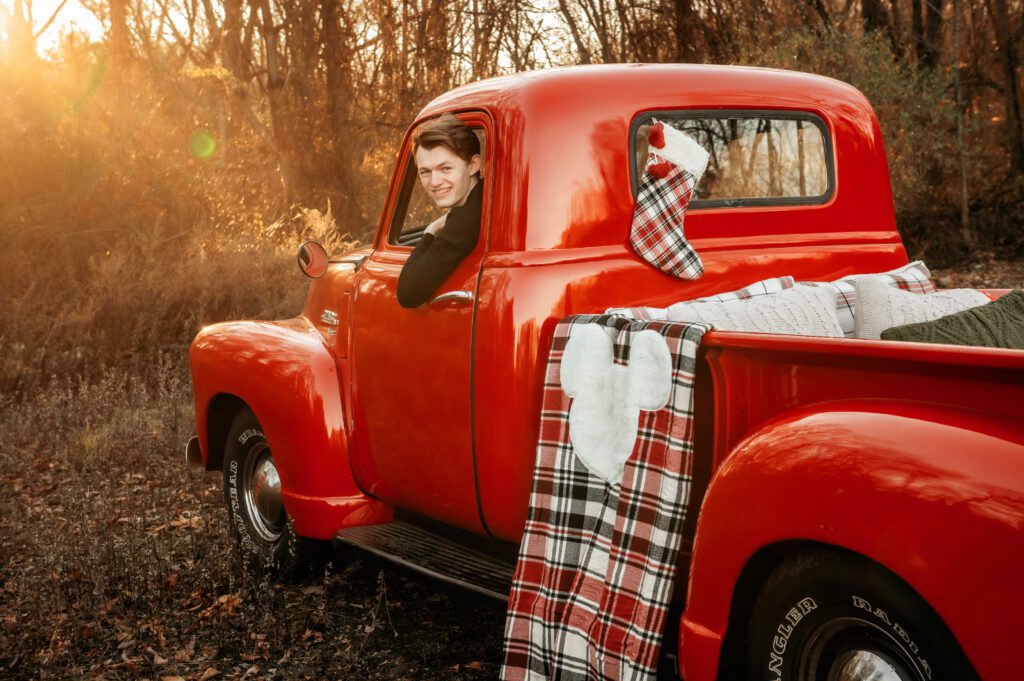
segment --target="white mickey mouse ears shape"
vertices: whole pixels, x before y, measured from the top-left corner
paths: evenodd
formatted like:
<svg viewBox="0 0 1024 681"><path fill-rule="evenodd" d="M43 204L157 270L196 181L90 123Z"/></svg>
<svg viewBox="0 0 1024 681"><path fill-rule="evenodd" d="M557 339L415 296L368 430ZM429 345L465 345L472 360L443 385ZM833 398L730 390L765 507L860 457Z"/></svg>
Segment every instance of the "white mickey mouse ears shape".
<svg viewBox="0 0 1024 681"><path fill-rule="evenodd" d="M595 475L614 485L621 482L625 463L632 452L637 436L640 410L655 411L664 407L669 400L672 384L671 354L663 336L652 330L644 330L631 336L629 366L615 364L612 340L605 328L596 324L584 324L573 328L563 354L561 365L561 387L573 400L569 415L569 434L574 451L585 466Z"/></svg>

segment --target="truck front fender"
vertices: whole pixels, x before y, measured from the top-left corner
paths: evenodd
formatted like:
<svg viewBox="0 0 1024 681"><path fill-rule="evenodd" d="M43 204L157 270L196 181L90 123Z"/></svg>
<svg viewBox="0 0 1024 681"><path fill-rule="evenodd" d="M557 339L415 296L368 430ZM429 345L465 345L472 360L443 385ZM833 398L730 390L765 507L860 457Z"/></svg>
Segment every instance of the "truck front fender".
<svg viewBox="0 0 1024 681"><path fill-rule="evenodd" d="M861 401L822 405L777 419L744 439L725 460L709 487L698 522L690 573L687 603L680 632L681 669L687 681L714 680L737 586L749 560L767 548L809 541L848 549L875 561L903 579L928 602L949 628L983 679L1006 678L1008 661L1024 626L1024 590L1019 587L1024 568L1024 474L1024 428L1018 423L981 414L926 405Z"/></svg>
<svg viewBox="0 0 1024 681"><path fill-rule="evenodd" d="M392 508L365 495L355 483L347 457L347 437L336 361L315 328L304 317L277 322L231 322L205 327L191 344L190 356L198 433L206 468L219 468L223 442L214 440L227 434L223 423L230 420L240 407L251 409L263 428L280 476L284 505L299 536L330 540L339 528L390 521Z"/></svg>

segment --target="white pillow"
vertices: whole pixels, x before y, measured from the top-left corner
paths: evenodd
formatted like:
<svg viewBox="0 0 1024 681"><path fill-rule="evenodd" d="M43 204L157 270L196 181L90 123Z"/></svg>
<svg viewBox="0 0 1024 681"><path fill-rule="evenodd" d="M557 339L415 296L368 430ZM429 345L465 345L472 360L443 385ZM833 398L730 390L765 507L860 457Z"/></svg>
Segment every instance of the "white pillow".
<svg viewBox="0 0 1024 681"><path fill-rule="evenodd" d="M833 287L814 287L797 284L791 288L778 292L745 299L722 301L681 302L668 307L668 321L704 322L712 324L716 330L724 330L834 337L843 337L844 333L837 318L835 296Z"/></svg>
<svg viewBox="0 0 1024 681"><path fill-rule="evenodd" d="M855 282L860 279L871 278L900 289L918 294L927 294L936 290L930 279L931 274L924 262L919 260L886 272L866 274L855 274L846 276L831 282L800 282L807 285L829 287L835 290L838 318L846 336L851 337L855 336Z"/></svg>
<svg viewBox="0 0 1024 681"><path fill-rule="evenodd" d="M880 280L868 277L855 280L855 311L854 315L855 337L865 339L879 339L881 332L889 328L906 324L929 321L990 302L989 297L980 291L972 289L960 289L942 290L925 294L918 294L895 288Z"/></svg>

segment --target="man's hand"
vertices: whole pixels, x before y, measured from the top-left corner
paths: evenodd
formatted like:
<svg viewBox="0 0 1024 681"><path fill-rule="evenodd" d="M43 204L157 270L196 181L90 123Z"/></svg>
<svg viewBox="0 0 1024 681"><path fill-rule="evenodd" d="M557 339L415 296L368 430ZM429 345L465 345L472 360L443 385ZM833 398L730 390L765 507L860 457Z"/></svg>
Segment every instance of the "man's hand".
<svg viewBox="0 0 1024 681"><path fill-rule="evenodd" d="M447 213L429 224L426 228L425 231L426 234L430 234L436 236L439 231L444 227L447 216Z"/></svg>

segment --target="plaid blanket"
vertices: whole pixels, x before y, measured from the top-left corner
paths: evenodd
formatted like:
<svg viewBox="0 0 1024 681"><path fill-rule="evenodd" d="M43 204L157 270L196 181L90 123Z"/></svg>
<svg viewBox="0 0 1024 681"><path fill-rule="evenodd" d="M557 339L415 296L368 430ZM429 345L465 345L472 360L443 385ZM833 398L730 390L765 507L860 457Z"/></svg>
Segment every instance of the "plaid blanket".
<svg viewBox="0 0 1024 681"><path fill-rule="evenodd" d="M562 320L556 328L545 379L537 457L527 523L520 549L506 620L503 679L655 679L689 496L692 465L692 390L696 351L708 325L632 320L614 315L579 315ZM591 473L573 452L568 423L570 400L560 386L561 359L573 326L591 323L606 327L614 338L615 360L627 364L631 334L650 328L664 336L672 357L672 391L667 405L657 412L640 411L638 437L620 483L612 485Z"/></svg>

